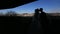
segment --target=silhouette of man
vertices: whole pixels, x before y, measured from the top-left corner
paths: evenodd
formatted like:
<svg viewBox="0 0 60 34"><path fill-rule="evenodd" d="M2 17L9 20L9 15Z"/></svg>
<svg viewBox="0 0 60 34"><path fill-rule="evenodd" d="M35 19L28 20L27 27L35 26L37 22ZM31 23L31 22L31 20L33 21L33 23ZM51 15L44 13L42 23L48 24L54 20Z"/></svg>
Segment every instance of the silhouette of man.
<svg viewBox="0 0 60 34"><path fill-rule="evenodd" d="M45 12L43 12L43 8L40 8L39 12L42 12L39 14L39 18L40 24L43 24L41 25L44 32L45 33L47 34L48 32L48 21L47 16Z"/></svg>

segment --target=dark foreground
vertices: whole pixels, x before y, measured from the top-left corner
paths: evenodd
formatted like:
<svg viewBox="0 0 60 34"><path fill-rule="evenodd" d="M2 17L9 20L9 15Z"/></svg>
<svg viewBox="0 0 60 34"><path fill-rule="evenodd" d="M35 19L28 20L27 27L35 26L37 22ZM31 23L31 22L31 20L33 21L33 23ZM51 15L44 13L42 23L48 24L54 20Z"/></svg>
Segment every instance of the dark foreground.
<svg viewBox="0 0 60 34"><path fill-rule="evenodd" d="M3 33L3 34L32 34L32 33L29 33L29 30L30 30L31 26L30 26L32 22L32 17L20 17L21 16L7 17L7 16L0 16L0 33ZM48 31L49 33L48 34L57 34L57 33L60 34L60 16L50 16L50 19L51 19L51 23L49 24L49 31ZM37 33L37 34L42 34L43 32L42 33ZM36 30L33 30L36 31ZM36 32L35 33L36 34ZM42 25L42 24L41 24ZM41 27L42 27L42 26Z"/></svg>

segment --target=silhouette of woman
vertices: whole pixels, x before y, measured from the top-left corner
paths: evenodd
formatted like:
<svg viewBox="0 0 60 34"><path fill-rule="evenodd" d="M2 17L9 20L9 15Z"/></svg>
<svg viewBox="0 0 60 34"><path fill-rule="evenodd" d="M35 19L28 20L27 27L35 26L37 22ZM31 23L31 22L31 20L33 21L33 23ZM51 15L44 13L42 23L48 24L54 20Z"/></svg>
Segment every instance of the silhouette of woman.
<svg viewBox="0 0 60 34"><path fill-rule="evenodd" d="M35 19L38 19L39 11L39 9L35 9L35 14L34 15Z"/></svg>

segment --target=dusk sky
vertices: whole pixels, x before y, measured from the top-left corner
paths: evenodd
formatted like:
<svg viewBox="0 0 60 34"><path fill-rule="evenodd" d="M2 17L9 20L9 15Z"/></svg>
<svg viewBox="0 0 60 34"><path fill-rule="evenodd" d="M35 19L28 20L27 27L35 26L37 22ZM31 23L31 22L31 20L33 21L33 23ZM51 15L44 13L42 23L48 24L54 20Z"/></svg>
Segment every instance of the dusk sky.
<svg viewBox="0 0 60 34"><path fill-rule="evenodd" d="M18 13L34 13L34 10L37 8L43 8L46 13L57 13L55 12L59 13L60 11L60 0L40 0L27 4L14 8L10 9L0 10L0 12L4 12L4 13L8 11L16 11Z"/></svg>

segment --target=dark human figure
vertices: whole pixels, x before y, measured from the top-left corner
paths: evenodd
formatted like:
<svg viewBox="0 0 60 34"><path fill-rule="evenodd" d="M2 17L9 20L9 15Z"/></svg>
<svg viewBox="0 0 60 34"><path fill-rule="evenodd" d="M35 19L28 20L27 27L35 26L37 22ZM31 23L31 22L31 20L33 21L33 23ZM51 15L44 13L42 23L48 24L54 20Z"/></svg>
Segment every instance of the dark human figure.
<svg viewBox="0 0 60 34"><path fill-rule="evenodd" d="M28 33L31 34L47 34L48 32L48 21L47 16L45 12L43 12L43 8L39 8L41 9L35 9L35 13L33 19L32 18L32 23L30 24ZM40 12L40 13L39 14L39 12Z"/></svg>
<svg viewBox="0 0 60 34"><path fill-rule="evenodd" d="M39 9L35 9L35 14L34 15L35 19L38 19L39 11Z"/></svg>
<svg viewBox="0 0 60 34"><path fill-rule="evenodd" d="M40 8L39 12L41 12L39 15L39 20L43 30L44 34L48 34L48 22L49 24L47 16L45 12L43 12L43 8Z"/></svg>
<svg viewBox="0 0 60 34"><path fill-rule="evenodd" d="M32 21L35 25L38 20L39 10L39 9L35 9L35 12L33 17L32 20Z"/></svg>
<svg viewBox="0 0 60 34"><path fill-rule="evenodd" d="M28 30L28 34L40 34L39 30L40 31L38 28L38 21L39 9L35 9L35 13L32 19L32 23L30 25Z"/></svg>

